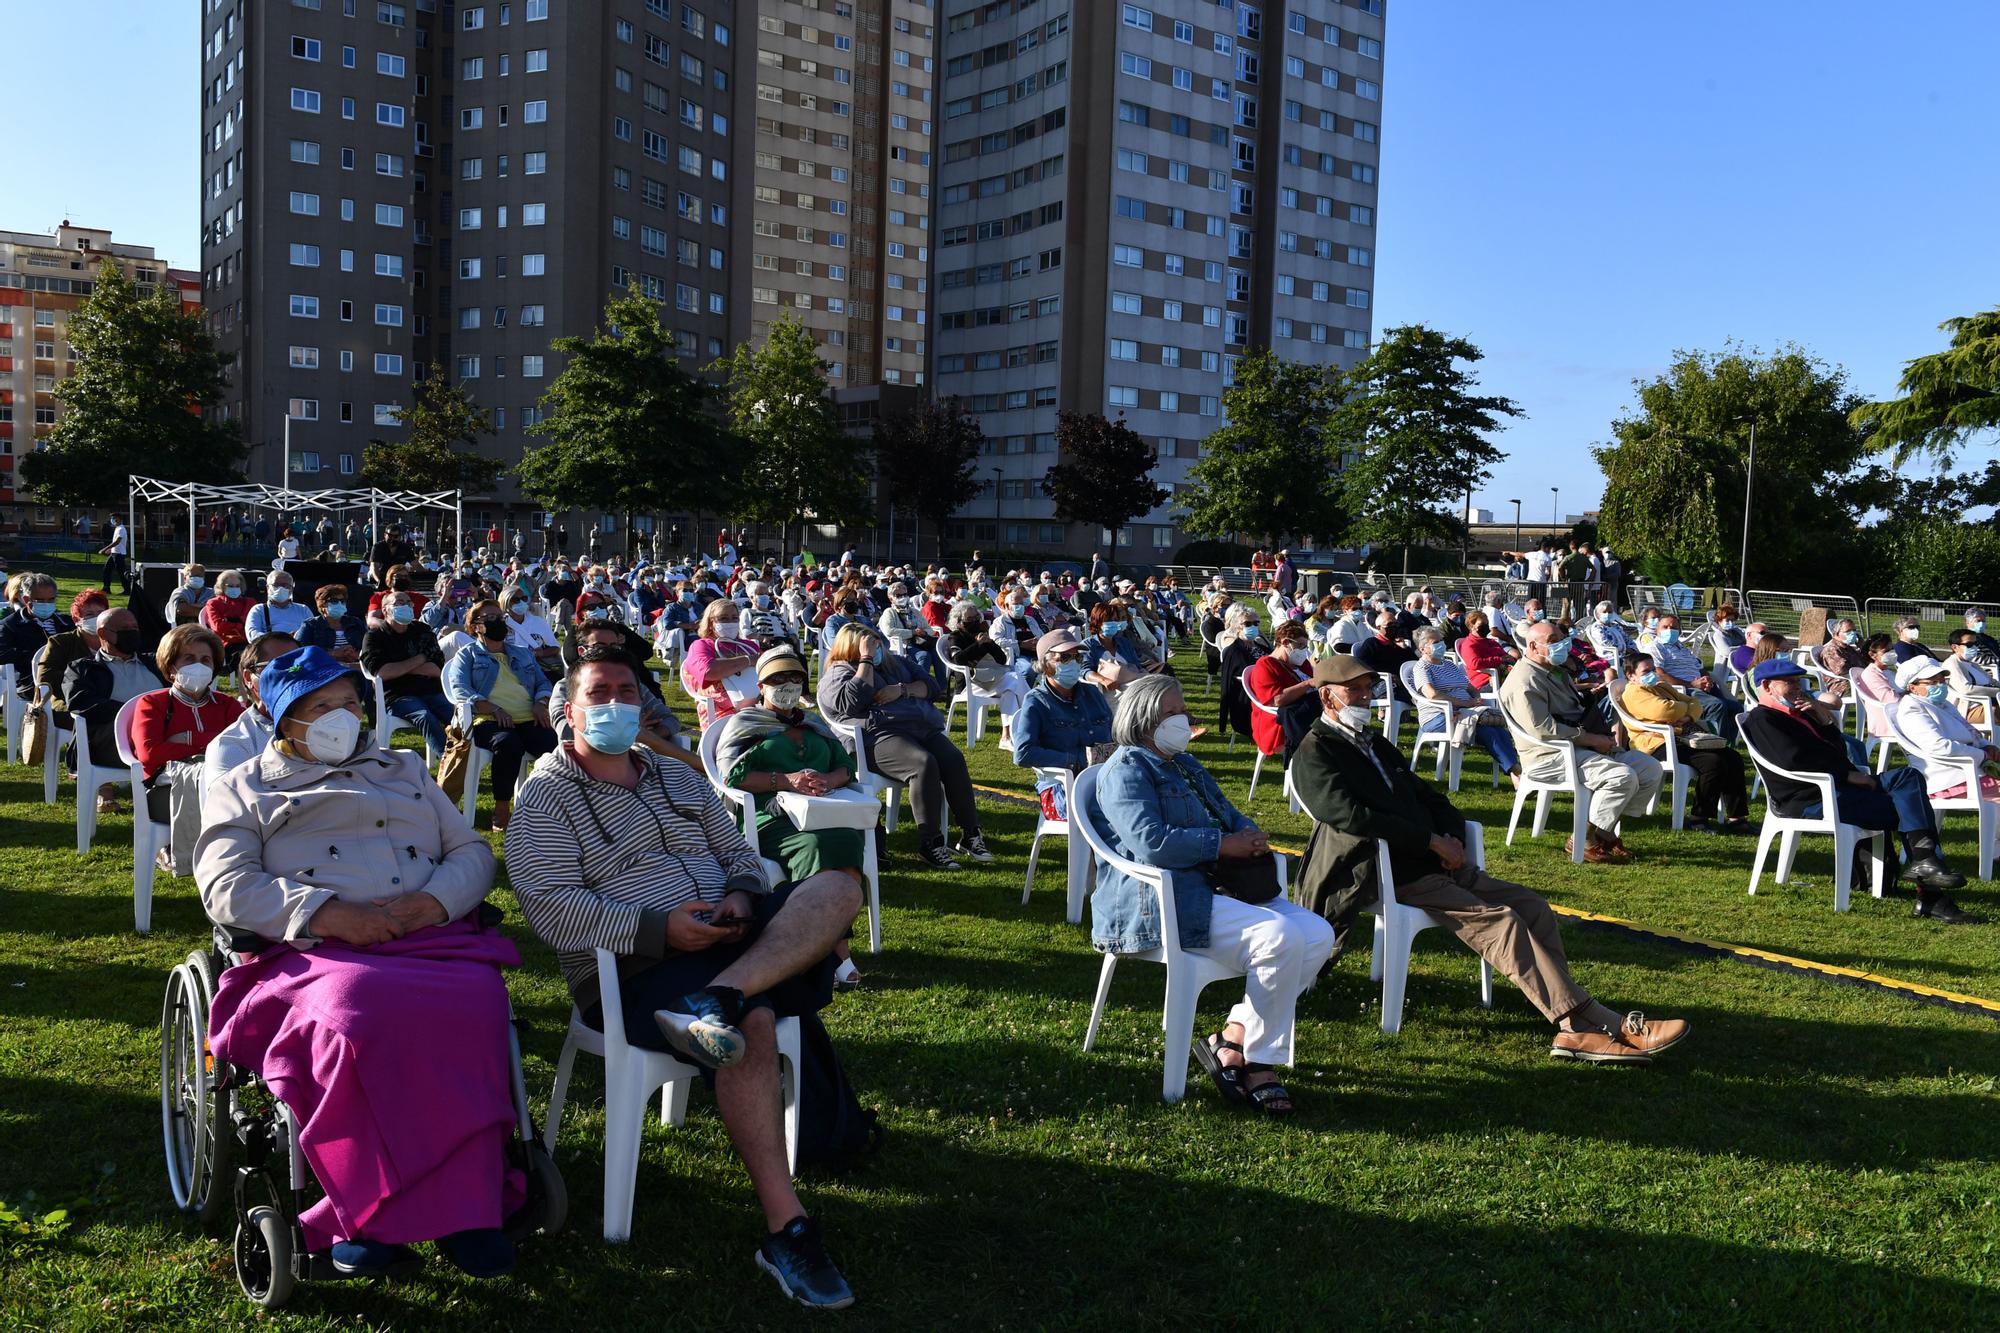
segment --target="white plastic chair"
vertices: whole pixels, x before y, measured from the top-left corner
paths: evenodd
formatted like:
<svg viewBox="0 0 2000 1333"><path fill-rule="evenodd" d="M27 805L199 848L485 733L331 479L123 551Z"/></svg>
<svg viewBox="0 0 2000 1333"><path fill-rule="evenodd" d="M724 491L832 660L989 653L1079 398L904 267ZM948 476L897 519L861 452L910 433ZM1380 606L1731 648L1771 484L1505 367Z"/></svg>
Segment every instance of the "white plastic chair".
<svg viewBox="0 0 2000 1333"><path fill-rule="evenodd" d="M1796 650L1794 660L1804 668L1815 692L1824 694L1832 687L1830 683L1837 679L1822 668L1812 656L1812 650ZM1835 705L1837 722L1841 731L1846 732L1853 726L1851 714L1854 706L1852 694L1850 690L1841 692Z"/></svg>
<svg viewBox="0 0 2000 1333"><path fill-rule="evenodd" d="M1396 696L1390 682L1385 677L1378 679L1377 691L1370 706L1383 714L1382 735L1394 744L1400 732L1403 715L1408 705Z"/></svg>
<svg viewBox="0 0 2000 1333"><path fill-rule="evenodd" d="M873 771L868 763L863 724L859 720L835 725L835 733L842 736L856 762L856 785L873 794L886 794L884 829L887 834L893 834L897 828L900 804L905 788L903 783ZM948 827L948 813L944 822Z"/></svg>
<svg viewBox="0 0 2000 1333"><path fill-rule="evenodd" d="M1379 899L1373 907L1375 926L1369 979L1383 983L1380 1027L1385 1034L1397 1035L1402 1024L1409 963L1415 936L1426 928L1447 928L1445 922L1423 910L1397 900L1388 844L1378 839L1376 853ZM1468 821L1465 827L1465 846L1472 865L1485 868L1483 825ZM1482 1008L1493 1007L1493 968L1483 957L1480 962Z"/></svg>
<svg viewBox="0 0 2000 1333"><path fill-rule="evenodd" d="M468 824L477 828L475 819L480 781L485 769L492 761L492 751L471 741L475 719L472 705L470 701L457 704L455 708L455 722L467 739L471 750L465 775L461 807ZM516 780L516 793L532 773L533 761L525 755Z"/></svg>
<svg viewBox="0 0 2000 1333"><path fill-rule="evenodd" d="M1779 885L1788 882L1800 834L1822 834L1834 837L1835 910L1842 913L1849 908L1854 850L1863 840L1869 842L1872 867L1872 894L1879 899L1884 895L1888 852L1886 831L1865 829L1839 820L1833 778L1830 774L1799 773L1777 767L1763 758L1745 733L1742 737L1754 766L1770 775L1812 785L1819 790L1820 817L1781 815L1767 781L1765 789L1766 810L1748 890L1754 896L1773 840L1781 841L1774 879Z"/></svg>
<svg viewBox="0 0 2000 1333"><path fill-rule="evenodd" d="M114 723L117 753L125 766L133 797L133 881L135 930L140 934L149 933L153 884L156 868L156 851L171 844L171 824L155 822L150 816L143 770L134 753L131 729L138 699L134 697L121 706Z"/></svg>
<svg viewBox="0 0 2000 1333"><path fill-rule="evenodd" d="M80 856L89 852L97 824L96 795L101 785L125 785L131 782L130 770L121 763L115 763L112 756L92 756L88 727L81 717L73 720L77 769L76 778L77 808L77 851ZM146 817L137 807L145 799L145 790L142 784L132 790L135 821ZM120 709L120 718L124 718L130 701Z"/></svg>
<svg viewBox="0 0 2000 1333"><path fill-rule="evenodd" d="M719 771L717 754L722 726L718 724L704 729L700 736L699 752L705 774L727 807L737 815L745 839L754 850L760 846L755 796L746 790L729 785ZM881 950L879 888L880 873L873 829L862 830L863 859L862 872L867 884L871 953ZM769 882L775 886L789 878L786 869L777 862L760 854ZM863 790L857 781L856 790Z"/></svg>
<svg viewBox="0 0 2000 1333"><path fill-rule="evenodd" d="M387 751L392 748L394 733L399 730L413 731L421 735L421 730L416 724L393 713L388 708L384 683L381 678L370 674L363 668L364 679L372 686L376 724L375 729L375 748L379 751Z"/></svg>
<svg viewBox="0 0 2000 1333"><path fill-rule="evenodd" d="M1067 905L1067 920L1072 923L1081 922L1083 905L1091 883L1094 865L1087 842L1074 833L1069 819L1052 819L1045 813L1040 813L1028 856L1022 899L1023 907L1029 903L1038 861L1040 844L1044 837L1062 837L1066 839ZM1074 811L1075 791L1074 777L1067 769L1038 767L1034 771L1038 778L1047 777L1059 782L1066 810Z"/></svg>
<svg viewBox="0 0 2000 1333"><path fill-rule="evenodd" d="M1927 788L1944 789L1958 783L1965 787L1964 795L1948 798L1938 795L1935 789L1928 793L1934 813L1961 812L1973 813L1976 821L1978 854L1978 879L1990 881L1995 854L1996 831L2000 831L2000 805L1980 795L1981 763L1968 757L1938 758L1920 755L1907 743L1892 709L1887 719L1894 741L1903 746L1911 764L1924 774Z"/></svg>
<svg viewBox="0 0 2000 1333"><path fill-rule="evenodd" d="M42 763L44 804L54 804L59 784L60 766L60 754L66 733L56 729L54 704L52 696L36 705L43 718L44 752ZM30 679L38 678L47 649L45 645L32 655L29 670Z"/></svg>
<svg viewBox="0 0 2000 1333"><path fill-rule="evenodd" d="M1159 897L1161 946L1122 957L1160 963L1167 969L1163 1018L1165 1041L1163 1100L1171 1105L1184 1095L1193 1027L1200 991L1211 983L1239 977L1243 974L1204 955L1187 953L1180 947L1175 903L1164 871L1127 860L1113 853L1107 835L1093 824L1092 815L1099 768L1087 768L1075 779L1070 821L1074 830L1080 832L1098 860L1150 886ZM1086 1053L1093 1048L1120 955L1106 951L1083 1047Z"/></svg>
<svg viewBox="0 0 2000 1333"><path fill-rule="evenodd" d="M1565 779L1561 783L1539 782L1528 777L1525 770L1516 790L1506 844L1511 846L1526 801L1532 795L1536 802L1531 831L1531 837L1540 837L1546 827L1550 796L1567 795L1572 799L1575 817L1571 860L1579 865L1584 862L1587 848L1591 794L1581 779L1579 760L1574 742L1565 740L1529 738L1510 728L1518 747L1525 751L1530 744L1556 749L1563 756Z"/></svg>
<svg viewBox="0 0 2000 1333"><path fill-rule="evenodd" d="M1000 700L998 692L984 689L973 683L971 669L946 661L945 665L949 676L958 686L948 703L945 721L945 732L949 734L956 708L962 704L967 707L966 742L968 750L975 748L984 734L986 713L989 709L998 717Z"/></svg>
<svg viewBox="0 0 2000 1333"><path fill-rule="evenodd" d="M700 1070L673 1055L629 1044L626 1032L616 958L610 950L595 949L602 1008L602 1031L588 1026L580 1009L573 1006L549 1104L543 1142L550 1153L554 1151L576 1054L579 1050L602 1058L605 1064L604 1237L608 1243L630 1239L643 1120L654 1089L661 1090L661 1122L678 1128L684 1123L691 1084L700 1077ZM788 1164L796 1171L799 1131L798 1089L801 1042L797 1018L780 1018L776 1024Z"/></svg>
<svg viewBox="0 0 2000 1333"><path fill-rule="evenodd" d="M1693 769L1680 761L1678 739L1673 726L1640 721L1623 709L1620 701L1622 690L1610 695L1614 710L1629 734L1649 733L1663 738L1664 746L1661 756L1666 771L1671 776L1672 828L1676 831L1684 830L1686 802L1689 786L1695 775ZM1651 815L1658 804L1657 791L1645 812ZM1737 762L1732 753L1729 762Z"/></svg>
<svg viewBox="0 0 2000 1333"><path fill-rule="evenodd" d="M1239 676L1239 685L1252 708L1272 718L1275 722L1279 715L1279 711L1276 707L1262 703L1250 690L1248 684L1249 669ZM1253 766L1246 801L1254 800L1255 792L1264 762L1269 757L1259 747Z"/></svg>
<svg viewBox="0 0 2000 1333"><path fill-rule="evenodd" d="M23 753L22 741L25 712L25 702L16 693L17 679L15 667L10 663L0 664L0 723L4 723L5 733L4 761L10 766L19 761Z"/></svg>

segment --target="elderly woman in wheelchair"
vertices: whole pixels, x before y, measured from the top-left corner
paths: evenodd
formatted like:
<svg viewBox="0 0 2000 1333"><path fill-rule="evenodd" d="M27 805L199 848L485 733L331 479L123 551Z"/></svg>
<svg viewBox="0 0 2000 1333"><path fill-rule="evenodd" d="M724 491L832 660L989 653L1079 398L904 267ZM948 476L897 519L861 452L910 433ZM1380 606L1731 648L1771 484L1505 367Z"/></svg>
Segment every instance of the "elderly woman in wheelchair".
<svg viewBox="0 0 2000 1333"><path fill-rule="evenodd" d="M493 853L431 780L417 753L373 750L363 730L359 675L318 647L286 652L264 668L260 692L275 729L269 748L231 770L209 792L195 870L205 908L237 956L221 971L199 954L177 973L182 1001L170 989L162 1074L171 1177L178 1162L167 1082L183 1082L173 1025L192 1025L204 992L213 990L204 1028L222 1108L199 1107L181 1135L196 1157L175 1192L212 1222L220 1213L215 1191L234 1186L239 1278L253 1297L275 1305L295 1277L405 1275L422 1263L411 1244L431 1240L454 1266L479 1277L510 1272L524 1204L546 1200L544 1169L509 1140L533 1141L521 1100L518 1057L501 967L519 964L515 946L493 929L482 901L494 878ZM248 1208L258 1158L288 1158L290 1175L263 1173L273 1207ZM254 1080L276 1105L275 1127L235 1105ZM248 1159L230 1182L220 1170L232 1150Z"/></svg>

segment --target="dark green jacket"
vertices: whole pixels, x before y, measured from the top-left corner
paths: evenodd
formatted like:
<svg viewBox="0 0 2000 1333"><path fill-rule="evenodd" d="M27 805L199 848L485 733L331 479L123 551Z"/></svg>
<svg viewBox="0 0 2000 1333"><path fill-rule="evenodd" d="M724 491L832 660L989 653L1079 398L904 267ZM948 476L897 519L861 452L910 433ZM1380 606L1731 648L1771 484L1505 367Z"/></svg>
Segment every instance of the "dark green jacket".
<svg viewBox="0 0 2000 1333"><path fill-rule="evenodd" d="M1371 730L1366 741L1390 778L1388 784L1353 739L1322 717L1314 722L1292 759L1291 774L1295 792L1315 823L1299 878L1299 901L1335 924L1343 941L1354 915L1380 898L1376 879L1375 842L1387 842L1393 871L1399 881L1438 872L1443 868L1428 847L1434 833L1463 840L1466 820L1444 795L1414 775L1398 748Z"/></svg>

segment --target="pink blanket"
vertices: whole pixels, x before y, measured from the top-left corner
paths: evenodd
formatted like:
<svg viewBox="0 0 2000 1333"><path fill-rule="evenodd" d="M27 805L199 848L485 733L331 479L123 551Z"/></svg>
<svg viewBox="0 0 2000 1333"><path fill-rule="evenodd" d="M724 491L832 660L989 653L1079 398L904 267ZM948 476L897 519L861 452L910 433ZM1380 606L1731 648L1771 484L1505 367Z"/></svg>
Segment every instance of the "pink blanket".
<svg viewBox="0 0 2000 1333"><path fill-rule="evenodd" d="M269 1089L292 1109L299 1123L301 1147L326 1195L301 1217L311 1253L344 1238L410 1244L468 1229L497 1227L525 1195L520 1172L505 1168L503 1152L514 1125L507 1033L509 1007L499 967L519 965L517 949L501 934L460 921L416 931L401 939L363 948L329 941L307 951L277 945L223 973L211 1013L211 1047L220 1058L256 1071Z"/></svg>

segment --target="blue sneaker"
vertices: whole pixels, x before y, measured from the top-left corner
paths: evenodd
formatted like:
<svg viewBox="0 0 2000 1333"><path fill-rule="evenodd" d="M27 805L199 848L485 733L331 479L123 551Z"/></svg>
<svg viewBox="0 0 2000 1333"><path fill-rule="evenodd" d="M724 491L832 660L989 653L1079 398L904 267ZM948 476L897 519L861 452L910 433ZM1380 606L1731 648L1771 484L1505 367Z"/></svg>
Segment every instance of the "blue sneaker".
<svg viewBox="0 0 2000 1333"><path fill-rule="evenodd" d="M755 1257L758 1266L774 1277L787 1297L809 1308L845 1309L855 1301L851 1288L825 1251L822 1234L816 1221L802 1215L763 1241Z"/></svg>
<svg viewBox="0 0 2000 1333"><path fill-rule="evenodd" d="M364 1239L336 1241L328 1254L336 1271L346 1277L402 1277L412 1275L421 1268L423 1261L420 1255L408 1246Z"/></svg>
<svg viewBox="0 0 2000 1333"><path fill-rule="evenodd" d="M516 1257L514 1243L500 1228L466 1230L440 1238L435 1242L439 1250L455 1267L473 1277L486 1278L502 1276L514 1270Z"/></svg>
<svg viewBox="0 0 2000 1333"><path fill-rule="evenodd" d="M739 1061L747 1051L747 1040L739 1026L742 1007L742 994L729 988L717 987L691 993L681 998L677 1009L656 1010L655 1021L672 1049L691 1062L712 1069L728 1067Z"/></svg>

